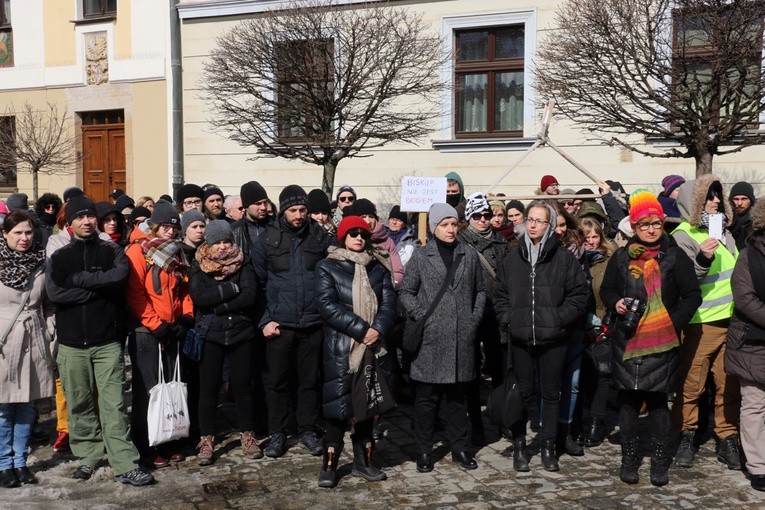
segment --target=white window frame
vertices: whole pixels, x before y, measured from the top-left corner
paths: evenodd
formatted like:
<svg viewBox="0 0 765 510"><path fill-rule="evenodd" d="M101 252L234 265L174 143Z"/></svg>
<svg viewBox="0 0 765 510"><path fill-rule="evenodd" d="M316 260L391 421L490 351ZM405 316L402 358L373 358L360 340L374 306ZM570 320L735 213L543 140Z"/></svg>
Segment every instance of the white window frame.
<svg viewBox="0 0 765 510"><path fill-rule="evenodd" d="M476 28L524 24L524 105L523 138L505 138L487 137L483 139L456 139L454 129L455 89L451 86L442 93L439 140L432 140L433 147L443 152L462 152L512 150L524 150L533 144L535 137L535 93L533 64L536 54L537 24L537 13L536 9L500 13L480 14L443 17L441 33L443 50L449 55L456 55L455 31ZM444 82L453 85L455 62L451 60L441 67L441 78Z"/></svg>

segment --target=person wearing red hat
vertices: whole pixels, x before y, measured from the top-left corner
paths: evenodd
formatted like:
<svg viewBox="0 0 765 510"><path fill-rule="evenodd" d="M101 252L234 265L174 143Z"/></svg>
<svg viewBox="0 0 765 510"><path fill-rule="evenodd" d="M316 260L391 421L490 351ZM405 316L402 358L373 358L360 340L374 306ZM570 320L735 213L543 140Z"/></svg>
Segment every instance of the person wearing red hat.
<svg viewBox="0 0 765 510"><path fill-rule="evenodd" d="M323 361L324 371L323 414L327 424L327 432L324 441L324 460L318 483L320 487L333 488L337 482L336 470L343 445L343 438L347 424L353 420L353 432L351 436L354 457L352 474L370 481L386 480L386 474L376 466L372 456L375 444L372 433L372 419L353 405L352 388L353 375L368 365L365 351L369 349L374 353L373 361L386 354L383 339L392 328L396 315L396 297L392 282L390 258L372 246L372 232L365 220L357 216L346 216L338 227L337 236L340 246L329 250L328 257L316 265L316 299L324 327L324 340Z"/></svg>
<svg viewBox="0 0 765 510"><path fill-rule="evenodd" d="M669 482L668 472L671 456L668 450L671 430L668 397L678 385L679 347L678 331L686 325L701 303L701 294L691 259L663 231L665 215L656 197L646 190L638 190L630 196L630 220L636 235L609 260L600 289L601 298L612 318L609 326L612 358L612 375L615 387L619 390L619 420L622 453L620 479L627 484L637 484L640 459L637 452L639 416L643 402L647 403L652 444L650 479L654 486L664 486Z"/></svg>
<svg viewBox="0 0 765 510"><path fill-rule="evenodd" d="M558 180L552 175L544 175L541 180L540 184L540 188L537 194L556 195L560 194Z"/></svg>

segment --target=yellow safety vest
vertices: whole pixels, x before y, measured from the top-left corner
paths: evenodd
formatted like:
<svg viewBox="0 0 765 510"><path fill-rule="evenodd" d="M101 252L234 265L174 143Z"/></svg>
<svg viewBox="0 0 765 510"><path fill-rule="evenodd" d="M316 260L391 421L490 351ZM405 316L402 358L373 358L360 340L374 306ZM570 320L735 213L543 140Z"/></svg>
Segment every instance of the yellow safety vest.
<svg viewBox="0 0 765 510"><path fill-rule="evenodd" d="M714 253L714 258L707 274L699 282L703 299L702 304L691 319L689 323L707 323L720 320L728 319L732 316L734 307L731 284L731 279L738 253L734 243L735 254L732 254L724 244L720 243ZM687 221L682 221L675 231L686 232L696 243L700 244L709 237L708 231L691 226Z"/></svg>

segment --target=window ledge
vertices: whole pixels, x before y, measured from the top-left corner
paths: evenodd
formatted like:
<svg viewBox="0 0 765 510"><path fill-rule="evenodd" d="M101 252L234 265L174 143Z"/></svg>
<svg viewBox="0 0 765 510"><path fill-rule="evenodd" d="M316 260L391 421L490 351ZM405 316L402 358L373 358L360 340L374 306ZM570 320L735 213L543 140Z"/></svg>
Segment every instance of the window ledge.
<svg viewBox="0 0 765 510"><path fill-rule="evenodd" d="M487 139L462 139L440 140L431 140L432 147L438 151L447 153L464 152L516 151L522 151L527 149L533 145L537 139L533 138L493 139L485 138Z"/></svg>
<svg viewBox="0 0 765 510"><path fill-rule="evenodd" d="M113 13L108 15L101 16L95 17L91 17L73 20L69 22L75 25L80 25L100 23L107 22L116 21L117 17Z"/></svg>

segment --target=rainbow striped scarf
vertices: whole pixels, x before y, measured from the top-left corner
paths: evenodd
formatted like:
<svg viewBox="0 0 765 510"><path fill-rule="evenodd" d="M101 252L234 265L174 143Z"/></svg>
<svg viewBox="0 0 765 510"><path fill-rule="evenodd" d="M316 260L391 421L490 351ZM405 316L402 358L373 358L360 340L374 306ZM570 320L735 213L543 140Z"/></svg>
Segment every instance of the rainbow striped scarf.
<svg viewBox="0 0 765 510"><path fill-rule="evenodd" d="M623 358L624 361L638 357L666 352L679 346L677 335L670 317L662 301L660 268L656 259L659 251L659 246L649 247L637 243L633 243L628 246L628 253L631 259L629 267L630 273L638 280L642 277L647 296L646 308L636 328L635 334L627 341Z"/></svg>

